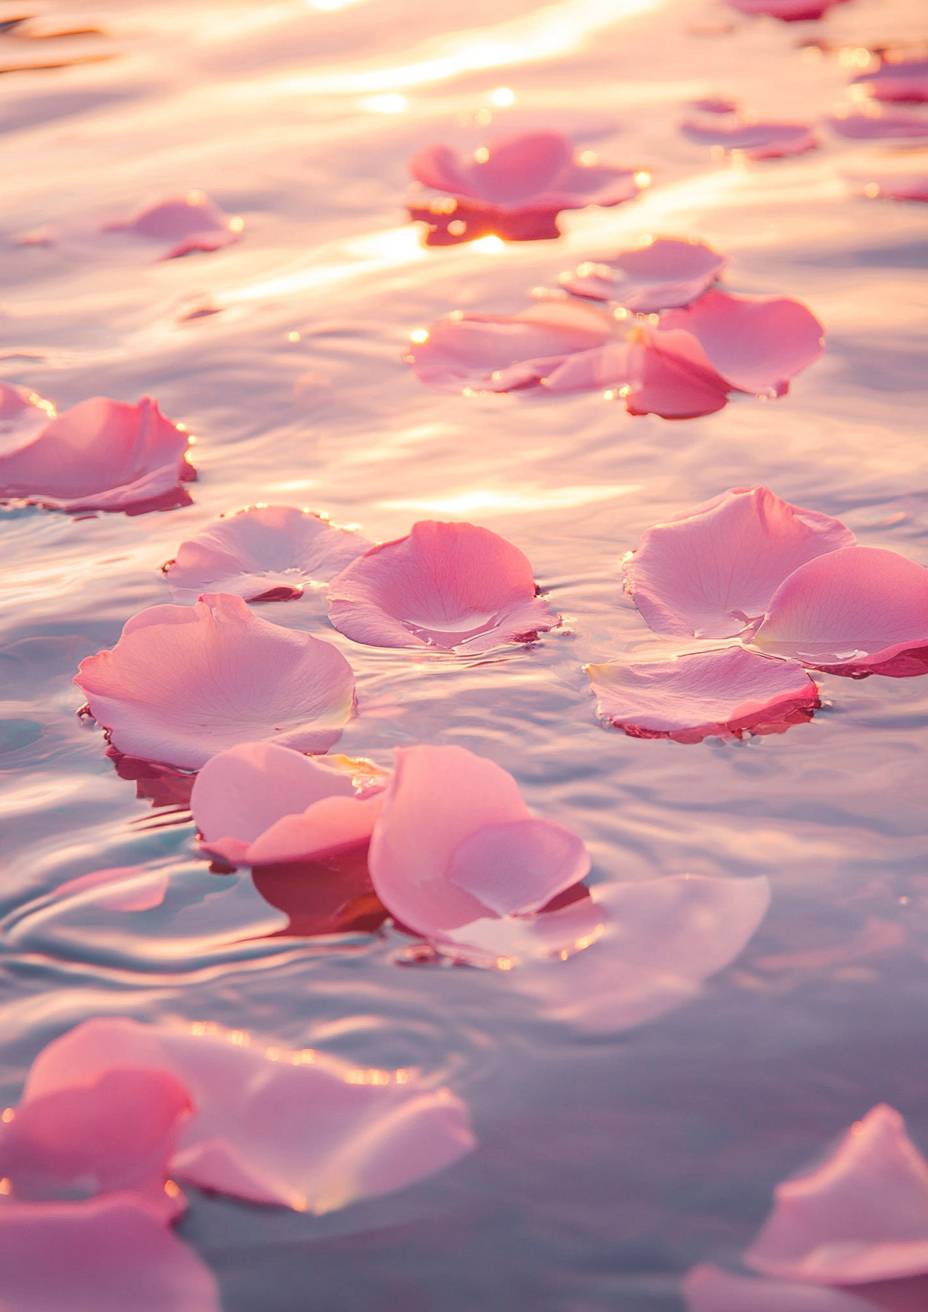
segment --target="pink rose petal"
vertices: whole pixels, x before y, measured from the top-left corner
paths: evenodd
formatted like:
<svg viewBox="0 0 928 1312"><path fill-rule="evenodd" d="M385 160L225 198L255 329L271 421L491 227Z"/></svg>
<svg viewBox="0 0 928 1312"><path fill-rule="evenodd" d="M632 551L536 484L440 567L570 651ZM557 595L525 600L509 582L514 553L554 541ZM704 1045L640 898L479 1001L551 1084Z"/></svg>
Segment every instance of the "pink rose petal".
<svg viewBox="0 0 928 1312"><path fill-rule="evenodd" d="M748 1264L763 1273L783 1279L829 1285L858 1285L928 1273L928 1163L907 1135L904 1119L892 1108L880 1104L852 1127L820 1166L777 1187L773 1211L744 1258Z"/></svg>
<svg viewBox="0 0 928 1312"><path fill-rule="evenodd" d="M822 354L824 329L804 304L789 298L735 296L711 289L689 307L666 311L654 336L656 346L673 354L676 349L670 336L680 329L695 339L701 349L705 370L716 371L731 388L762 396L778 396L787 391L791 379L814 362ZM662 343L665 332L669 339Z"/></svg>
<svg viewBox="0 0 928 1312"><path fill-rule="evenodd" d="M189 499L179 485L196 474L186 460L189 435L164 417L155 402L146 397L133 406L102 398L84 401L44 425L30 441L0 456L0 498L21 498L43 506L73 512L87 510L121 511L180 504Z"/></svg>
<svg viewBox="0 0 928 1312"><path fill-rule="evenodd" d="M820 703L817 687L798 663L768 659L742 648L735 647L711 652L685 655L670 661L626 661L587 666L587 672L597 698L597 712L601 719L635 737L671 739L683 743L701 742L710 735L741 738L745 733L764 734L783 732L792 725L809 720Z"/></svg>
<svg viewBox="0 0 928 1312"><path fill-rule="evenodd" d="M55 891L55 898L69 897L93 890L105 891L105 895L93 899L107 909L125 912L143 911L155 908L163 903L169 880L167 874L160 872L151 872L140 866L130 866L102 869L79 876L60 885Z"/></svg>
<svg viewBox="0 0 928 1312"><path fill-rule="evenodd" d="M290 506L253 506L215 521L179 547L176 558L162 568L176 601L194 601L202 592L220 592L238 595L248 601L299 598L306 586L326 582L372 544L358 534L333 526L321 516Z"/></svg>
<svg viewBox="0 0 928 1312"><path fill-rule="evenodd" d="M296 751L270 742L246 742L214 755L199 771L192 790L191 805L203 849L232 864L257 865L327 858L339 849L368 843L380 804L380 797L357 798L351 772L306 757Z"/></svg>
<svg viewBox="0 0 928 1312"><path fill-rule="evenodd" d="M920 166L916 165L905 169L877 170L872 168L863 176L849 180L854 191L870 199L885 199L926 203L928 199L928 164L922 162Z"/></svg>
<svg viewBox="0 0 928 1312"><path fill-rule="evenodd" d="M690 101L690 108L703 113L726 115L737 112L739 108L738 102L727 97L710 95Z"/></svg>
<svg viewBox="0 0 928 1312"><path fill-rule="evenodd" d="M135 236L170 243L161 259L177 258L194 252L212 252L239 240L244 224L240 218L227 216L214 202L201 191L191 191L184 195L167 198L141 210L129 219L110 221L101 227L102 232L127 232Z"/></svg>
<svg viewBox="0 0 928 1312"><path fill-rule="evenodd" d="M128 620L115 647L83 660L74 681L85 692L91 714L107 730L112 745L121 752L182 768L197 769L217 752L242 742L269 740L307 752L323 753L337 741L354 708L354 678L348 662L332 644L260 619L238 596L206 595L193 607L165 605L146 608Z"/></svg>
<svg viewBox="0 0 928 1312"><path fill-rule="evenodd" d="M59 1090L88 1085L116 1063L173 1074L189 1088L196 1109L184 1126L171 1165L172 1173L196 1186L261 1203L282 1205L317 1215L402 1188L458 1160L474 1146L466 1106L445 1088L429 1089L404 1072L366 1072L320 1052L293 1052L258 1042L242 1032L201 1025L180 1029L144 1025L128 1019L100 1019L83 1023L48 1046L35 1061L27 1081L25 1104Z"/></svg>
<svg viewBox="0 0 928 1312"><path fill-rule="evenodd" d="M192 1249L175 1236L154 1211L143 1204L119 1198L74 1204L43 1205L10 1203L3 1206L0 1228L0 1268L3 1272L3 1304L13 1312L142 1312L222 1312L215 1278Z"/></svg>
<svg viewBox="0 0 928 1312"><path fill-rule="evenodd" d="M830 116L827 121L834 132L843 137L858 140L902 139L903 140L928 138L928 114L881 109L876 104L864 111L847 111Z"/></svg>
<svg viewBox="0 0 928 1312"><path fill-rule="evenodd" d="M778 586L797 568L812 559L854 543L854 534L837 519L792 505L764 487L735 488L647 531L626 569L626 587L650 628L663 634L726 637L737 635L763 616Z"/></svg>
<svg viewBox="0 0 928 1312"><path fill-rule="evenodd" d="M77 1087L63 1087L26 1101L0 1129L0 1175L9 1181L9 1194L21 1201L76 1199L103 1194L129 1193L147 1198L153 1207L169 1217L177 1211L176 1200L165 1192L164 1183L182 1123L194 1108L185 1086L170 1072L134 1068L114 1053L112 1069L101 1072L96 1080Z"/></svg>
<svg viewBox="0 0 928 1312"><path fill-rule="evenodd" d="M395 750L395 767L371 841L369 867L375 891L401 925L421 934L440 938L461 927L499 914L536 911L564 889L585 876L590 863L582 844L562 828L533 820L513 777L492 762L457 746L437 747L424 745Z"/></svg>
<svg viewBox="0 0 928 1312"><path fill-rule="evenodd" d="M722 119L687 119L681 123L680 130L689 140L702 145L721 147L728 151L743 151L749 160L759 161L803 154L818 147L819 139L811 125L802 122L758 121L726 117Z"/></svg>
<svg viewBox="0 0 928 1312"><path fill-rule="evenodd" d="M29 443L55 414L54 406L29 390L9 384L0 383L0 463L3 457Z"/></svg>
<svg viewBox="0 0 928 1312"><path fill-rule="evenodd" d="M647 313L687 305L703 293L718 277L726 262L725 258L701 241L672 238L656 238L636 248L582 264L571 274L562 275L560 281L571 293L601 301L614 301L633 311Z"/></svg>
<svg viewBox="0 0 928 1312"><path fill-rule="evenodd" d="M928 58L895 58L884 60L875 71L861 73L853 79L853 83L860 86L873 99L884 102L899 102L922 103L928 102Z"/></svg>
<svg viewBox="0 0 928 1312"><path fill-rule="evenodd" d="M844 0L727 0L731 6L745 14L769 16L784 21L796 21L817 20L824 16L828 10Z"/></svg>
<svg viewBox="0 0 928 1312"><path fill-rule="evenodd" d="M693 418L716 412L728 403L729 385L708 363L698 341L687 332L664 332L640 329L629 360L627 385L623 390L628 412L633 415L655 414L668 419Z"/></svg>
<svg viewBox="0 0 928 1312"><path fill-rule="evenodd" d="M830 673L858 676L880 674L901 677L928 673L928 569L892 551L853 545L807 562L782 582L770 601L767 615L753 639L759 648Z"/></svg>
<svg viewBox="0 0 928 1312"><path fill-rule="evenodd" d="M560 624L560 618L537 593L530 562L513 544L486 529L471 524L420 521L405 538L374 547L351 564L331 582L327 601L331 624L354 641L388 647L430 647L448 651L481 652L508 641L527 640Z"/></svg>

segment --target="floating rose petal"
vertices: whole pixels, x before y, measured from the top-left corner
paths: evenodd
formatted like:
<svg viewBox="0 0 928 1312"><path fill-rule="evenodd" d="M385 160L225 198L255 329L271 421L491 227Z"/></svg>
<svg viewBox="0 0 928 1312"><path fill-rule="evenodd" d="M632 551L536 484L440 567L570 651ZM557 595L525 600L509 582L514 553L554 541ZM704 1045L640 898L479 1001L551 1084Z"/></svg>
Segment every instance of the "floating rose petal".
<svg viewBox="0 0 928 1312"><path fill-rule="evenodd" d="M146 397L133 406L97 397L83 402L46 423L31 440L0 456L0 498L23 498L32 503L72 512L93 510L137 512L141 510L183 504L190 500L179 484L196 476L186 459L189 435L164 417L155 402Z"/></svg>
<svg viewBox="0 0 928 1312"><path fill-rule="evenodd" d="M671 307L685 306L702 294L718 277L726 262L725 258L701 241L670 238L658 238L610 257L581 264L573 273L562 275L560 281L573 294L601 301L614 301L631 310L648 313Z"/></svg>
<svg viewBox="0 0 928 1312"><path fill-rule="evenodd" d="M727 0L730 5L743 13L751 15L764 15L788 22L820 19L828 10L844 0Z"/></svg>
<svg viewBox="0 0 928 1312"><path fill-rule="evenodd" d="M764 487L735 488L647 531L626 569L626 587L650 628L661 633L717 638L738 635L763 616L778 586L799 566L812 559L854 543L854 534L837 519L789 504Z"/></svg>
<svg viewBox="0 0 928 1312"><path fill-rule="evenodd" d="M754 639L758 648L827 672L858 677L873 674L903 677L928 673L928 569L892 551L853 545L809 561L784 580L770 601L768 612Z"/></svg>
<svg viewBox="0 0 928 1312"><path fill-rule="evenodd" d="M920 1275L928 1272L928 1163L907 1135L904 1119L893 1109L880 1104L849 1129L822 1165L777 1187L773 1211L745 1257L746 1263L763 1273L783 1279L829 1285L856 1285Z"/></svg>
<svg viewBox="0 0 928 1312"><path fill-rule="evenodd" d="M144 1204L121 1199L103 1199L79 1204L54 1204L4 1203L0 1228L0 1268L3 1272L3 1300L5 1309L35 1312L141 1312L222 1312L215 1278L191 1248L178 1239L153 1210Z"/></svg>
<svg viewBox="0 0 928 1312"><path fill-rule="evenodd" d="M182 196L171 197L143 209L129 219L112 221L102 225L102 232L126 232L139 237L171 243L161 259L177 258L195 252L212 252L239 240L244 226L240 218L227 216L214 202L201 191L192 191Z"/></svg>
<svg viewBox="0 0 928 1312"><path fill-rule="evenodd" d="M153 1207L169 1217L178 1211L177 1198L165 1192L164 1184L183 1120L192 1112L192 1102L185 1086L170 1072L132 1068L115 1053L112 1067L84 1086L63 1087L25 1102L0 1129L0 1175L8 1181L9 1194L21 1201L80 1199L102 1194L127 1193L145 1197Z"/></svg>
<svg viewBox="0 0 928 1312"><path fill-rule="evenodd" d="M898 58L883 61L877 70L860 74L853 79L853 83L862 87L865 92L874 99L885 102L899 102L922 103L928 102L928 58Z"/></svg>
<svg viewBox="0 0 928 1312"><path fill-rule="evenodd" d="M58 1091L89 1085L117 1064L174 1074L190 1091L196 1109L182 1128L179 1147L171 1163L172 1174L199 1187L254 1201L320 1214L404 1187L458 1160L474 1146L466 1107L446 1089L426 1089L407 1072L363 1071L318 1051L295 1052L258 1043L242 1032L197 1025L184 1030L144 1025L127 1019L101 1019L85 1022L49 1045L37 1058L28 1077L24 1105Z"/></svg>
<svg viewBox="0 0 928 1312"><path fill-rule="evenodd" d="M737 112L739 108L738 102L723 96L707 96L690 101L690 108L702 113L717 114L724 115Z"/></svg>
<svg viewBox="0 0 928 1312"><path fill-rule="evenodd" d="M35 393L13 385L0 383L0 458L18 449L33 439L39 430L46 426L55 413L54 405L40 397Z"/></svg>
<svg viewBox="0 0 928 1312"><path fill-rule="evenodd" d="M928 115L902 111L882 110L875 105L865 111L839 113L829 117L828 122L835 133L843 137L853 139L917 139L928 138Z"/></svg>
<svg viewBox="0 0 928 1312"><path fill-rule="evenodd" d="M721 147L729 151L742 151L748 159L759 161L803 154L818 147L820 141L811 125L799 122L736 120L727 118L709 120L687 119L679 125L683 135L697 144Z"/></svg>
<svg viewBox="0 0 928 1312"><path fill-rule="evenodd" d="M737 296L710 289L691 306L666 312L651 340L657 349L701 365L708 374L715 371L728 388L769 397L785 394L793 377L810 365L822 354L824 329L805 305L791 298ZM687 342L685 355L681 355L679 330L697 342L699 351L694 357Z"/></svg>
<svg viewBox="0 0 928 1312"><path fill-rule="evenodd" d="M139 866L100 869L72 879L60 885L55 891L56 899L77 895L92 890L105 890L104 895L94 899L107 909L128 912L142 911L155 908L163 903L169 880L164 872L149 872Z"/></svg>
<svg viewBox="0 0 928 1312"><path fill-rule="evenodd" d="M927 1286L919 1281L920 1288L914 1288L914 1282L898 1282L908 1288L883 1289L872 1293L867 1290L854 1292L779 1281L768 1281L734 1274L709 1265L694 1267L682 1284L688 1312L922 1312L926 1304Z"/></svg>
<svg viewBox="0 0 928 1312"><path fill-rule="evenodd" d="M735 648L685 655L670 661L627 661L587 666L587 672L597 698L599 718L637 738L666 738L683 743L698 743L710 735L741 738L745 733L766 734L783 732L794 724L808 721L820 703L816 686L798 663L768 659L742 648Z"/></svg>
<svg viewBox="0 0 928 1312"><path fill-rule="evenodd" d="M590 858L582 841L563 827L532 817L512 776L492 762L459 747L421 746L395 750L396 764L372 838L369 859L371 877L378 896L401 924L420 934L439 938L472 922L499 916L537 911L559 893L581 881L590 869Z"/></svg>
<svg viewBox="0 0 928 1312"><path fill-rule="evenodd" d="M247 742L219 753L211 758L196 776L191 799L193 816L201 835L201 848L230 864L255 866L325 858L343 849L367 845L382 800L378 792L357 795L351 770L312 760L292 749L267 742Z"/></svg>
<svg viewBox="0 0 928 1312"><path fill-rule="evenodd" d="M205 591L235 594L249 601L291 599L302 595L304 586L326 582L372 544L360 535L331 525L324 517L294 507L276 506L253 506L216 521L179 546L177 557L162 568L177 601L192 601Z"/></svg>
<svg viewBox="0 0 928 1312"><path fill-rule="evenodd" d="M332 644L260 619L238 596L206 595L194 607L163 605L143 610L128 620L115 647L83 660L74 681L86 693L91 714L107 730L113 746L121 752L182 768L197 769L216 753L239 743L270 739L303 752L325 752L338 738L354 707L354 678L348 662Z"/></svg>
<svg viewBox="0 0 928 1312"><path fill-rule="evenodd" d="M530 562L513 544L486 529L471 524L420 521L405 538L377 546L355 560L330 584L328 604L331 623L354 641L388 647L430 647L448 651L483 652L504 642L530 640L560 624L560 618L537 593Z"/></svg>
<svg viewBox="0 0 928 1312"><path fill-rule="evenodd" d="M413 178L446 196L424 205L410 205L411 217L428 223L430 243L446 244L493 233L511 240L549 239L559 235L556 219L559 211L592 205L613 206L637 196L644 179L635 170L599 164L585 152L577 154L570 139L557 132L538 132L496 139L464 159L446 145L435 145L422 150L408 162Z"/></svg>

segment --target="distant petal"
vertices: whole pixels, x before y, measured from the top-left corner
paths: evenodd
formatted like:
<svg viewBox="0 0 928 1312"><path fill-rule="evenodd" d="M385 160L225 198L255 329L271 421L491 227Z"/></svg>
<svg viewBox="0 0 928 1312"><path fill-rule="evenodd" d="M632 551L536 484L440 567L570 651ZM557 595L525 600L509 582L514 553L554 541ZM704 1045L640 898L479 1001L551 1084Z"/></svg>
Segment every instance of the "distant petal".
<svg viewBox="0 0 928 1312"><path fill-rule="evenodd" d="M921 103L928 102L928 58L889 58L883 60L875 71L861 73L853 79L854 84L860 85L874 99L886 102L904 102Z"/></svg>
<svg viewBox="0 0 928 1312"><path fill-rule="evenodd" d="M905 161L900 161L889 169L871 166L866 172L848 179L853 190L869 199L885 199L926 203L928 199L928 163L923 159L919 164L917 160L907 167L899 167Z"/></svg>
<svg viewBox="0 0 928 1312"><path fill-rule="evenodd" d="M725 258L701 241L670 238L656 238L638 247L582 264L572 274L562 275L561 282L571 293L599 300L614 301L631 310L647 313L688 304L704 292L718 277L726 262Z"/></svg>
<svg viewBox="0 0 928 1312"><path fill-rule="evenodd" d="M589 873L591 863L588 851L580 838L570 830L550 821L530 817L524 819L484 826L467 836L453 851L448 868L448 880L470 894L499 916L539 911L558 894L578 883Z"/></svg>
<svg viewBox="0 0 928 1312"><path fill-rule="evenodd" d="M784 731L792 725L808 720L820 703L817 687L798 663L765 658L743 648L735 647L703 653L684 655L669 661L624 661L588 666L587 672L597 698L597 710L601 719L635 737L672 739L684 743L697 743L709 736L740 737L746 733L765 734Z"/></svg>
<svg viewBox="0 0 928 1312"><path fill-rule="evenodd" d="M626 569L626 587L651 629L661 633L717 638L735 636L764 614L778 586L803 563L855 542L853 533L837 519L787 503L765 487L735 488L647 531Z"/></svg>
<svg viewBox="0 0 928 1312"><path fill-rule="evenodd" d="M141 1312L222 1312L215 1278L193 1249L176 1237L155 1212L143 1204L122 1199L103 1199L93 1202L38 1205L11 1203L3 1205L0 1229L0 1267L3 1271L3 1299L7 1308L39 1312Z"/></svg>
<svg viewBox="0 0 928 1312"><path fill-rule="evenodd" d="M167 605L151 607L131 617L115 647L83 660L74 681L85 693L93 717L108 731L112 745L121 752L177 767L197 769L217 752L242 742L269 740L307 752L324 752L336 742L354 707L354 678L348 662L334 646L305 633L284 628L259 618L238 596L206 595L193 607Z"/></svg>
<svg viewBox="0 0 928 1312"><path fill-rule="evenodd" d="M468 166L467 173L477 195L483 200L502 205L524 204L553 189L561 172L567 167L573 156L573 145L569 138L558 132L535 132L498 138L488 142L479 159L475 158Z"/></svg>
<svg viewBox="0 0 928 1312"><path fill-rule="evenodd" d="M530 561L513 544L486 529L471 524L420 521L405 538L377 546L355 560L329 585L328 608L332 625L354 641L385 647L430 647L448 651L479 652L506 642L527 639L557 626L561 619L537 593Z"/></svg>
<svg viewBox="0 0 928 1312"><path fill-rule="evenodd" d="M785 21L802 21L819 19L831 8L844 0L728 0L729 4L743 13L751 15L764 15Z"/></svg>
<svg viewBox="0 0 928 1312"><path fill-rule="evenodd" d="M254 506L219 519L179 546L176 558L165 565L163 571L177 601L194 601L202 592L222 592L240 596L247 600L300 596L305 585L326 582L372 544L357 533L335 527L322 517L292 506Z"/></svg>
<svg viewBox="0 0 928 1312"><path fill-rule="evenodd" d="M928 569L892 551L854 545L807 562L784 580L770 601L768 612L753 641L763 650L794 659L819 670L853 676L881 674L899 677L928 673Z"/></svg>
<svg viewBox="0 0 928 1312"><path fill-rule="evenodd" d="M176 258L197 251L210 252L239 240L244 225L242 219L227 216L219 206L201 191L192 191L183 195L173 196L143 208L127 219L110 221L102 226L102 232L125 231L135 236L169 243L162 259Z"/></svg>
<svg viewBox="0 0 928 1312"><path fill-rule="evenodd" d="M263 1043L242 1032L198 1025L183 1029L142 1024L126 1019L101 1019L83 1023L48 1046L35 1061L27 1081L26 1102L58 1088L87 1084L118 1061L175 1074L191 1091L196 1111L185 1124L171 1173L197 1186L262 1203L275 1204L319 1214L406 1186L460 1159L474 1144L466 1106L445 1088L429 1088L414 1078L397 1079L397 1072L365 1072L322 1052L296 1052Z"/></svg>
<svg viewBox="0 0 928 1312"><path fill-rule="evenodd" d="M735 296L711 289L687 308L667 311L663 316L653 339L660 346L662 333L683 330L697 340L704 354L707 368L713 369L733 388L757 395L776 396L786 391L792 378L813 363L822 354L824 329L805 304L789 298ZM664 349L673 351L673 343L668 343Z"/></svg>
<svg viewBox="0 0 928 1312"><path fill-rule="evenodd" d="M750 1266L770 1276L818 1284L854 1285L928 1274L928 1164L908 1136L903 1118L892 1108L881 1104L850 1128L821 1165L778 1186L773 1211L744 1258Z"/></svg>
<svg viewBox="0 0 928 1312"><path fill-rule="evenodd" d="M729 151L743 151L749 159L758 161L802 154L819 147L819 140L812 126L801 122L767 121L752 121L727 117L685 120L681 125L681 131L688 139L699 144L722 147Z"/></svg>
<svg viewBox="0 0 928 1312"><path fill-rule="evenodd" d="M897 139L906 140L928 138L928 114L889 109L881 109L875 105L864 111L852 111L831 115L827 120L833 132L845 138L867 140Z"/></svg>

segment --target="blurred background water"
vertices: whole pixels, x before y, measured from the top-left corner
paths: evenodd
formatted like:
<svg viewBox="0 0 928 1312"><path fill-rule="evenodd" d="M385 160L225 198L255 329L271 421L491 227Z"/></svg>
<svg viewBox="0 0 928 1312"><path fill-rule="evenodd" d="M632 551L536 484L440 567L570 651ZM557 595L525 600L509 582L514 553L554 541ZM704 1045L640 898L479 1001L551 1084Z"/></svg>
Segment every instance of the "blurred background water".
<svg viewBox="0 0 928 1312"><path fill-rule="evenodd" d="M0 7L0 128L5 142L1 375L67 405L99 392L128 401L149 393L197 436L192 506L164 514L71 518L34 509L0 511L5 570L0 587L0 766L4 770L0 1096L14 1103L30 1059L55 1034L93 1014L210 1019L375 1064L412 1064L443 1078L471 1103L480 1147L466 1162L407 1191L320 1220L198 1199L181 1228L217 1271L227 1312L474 1312L679 1312L678 1276L694 1261L735 1255L764 1215L772 1185L878 1100L895 1103L928 1147L924 1013L928 920L924 748L928 679L823 680L824 708L783 736L692 746L637 740L598 727L581 664L656 645L621 593L618 562L648 525L730 486L766 483L786 499L842 517L862 540L926 560L924 210L852 197L845 175L911 158L914 149L824 136L820 151L759 165L717 157L678 134L688 100L718 92L763 115L818 118L843 102L862 49L923 37L917 0L853 0L816 25L750 21L701 0L448 0L437 6L410 0L59 1ZM596 883L688 872L771 878L773 909L744 954L685 1009L620 1037L585 1039L518 994L501 973L407 964L395 930L325 939L281 935L288 918L260 897L247 872L219 878L197 856L183 798L153 805L151 781L119 777L70 680L79 658L113 642L134 610L169 599L158 567L215 514L258 500L306 505L386 540L422 517L473 519L517 542L569 623L537 645L474 662L357 647L327 628L321 595L261 608L274 622L321 633L345 651L358 676L360 710L339 748L387 764L396 743L459 742L498 761L517 776L532 807L577 829L593 849ZM700 236L730 255L729 288L801 297L827 326L827 354L777 403L740 397L718 414L689 422L631 417L598 395L461 397L428 391L400 361L409 332L454 307L508 313L581 259L649 234ZM622 208L564 215L560 242L425 249L404 211L407 156L430 141L472 144L490 133L556 126L604 157L651 171L653 188ZM146 243L86 237L96 222L195 187L245 219L244 241L216 254L162 263ZM55 889L86 872L128 865L167 883L162 905L129 914ZM23 247L16 239L48 223L58 243Z"/></svg>

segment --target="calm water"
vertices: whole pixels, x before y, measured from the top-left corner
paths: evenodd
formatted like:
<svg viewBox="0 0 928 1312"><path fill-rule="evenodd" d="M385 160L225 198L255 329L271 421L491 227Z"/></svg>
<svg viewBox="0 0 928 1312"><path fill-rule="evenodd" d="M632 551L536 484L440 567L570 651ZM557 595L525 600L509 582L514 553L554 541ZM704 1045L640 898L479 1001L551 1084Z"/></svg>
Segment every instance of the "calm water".
<svg viewBox="0 0 928 1312"><path fill-rule="evenodd" d="M685 100L719 91L766 115L824 114L839 102L849 71L837 54L799 48L810 36L851 48L917 36L918 0L854 0L820 24L741 23L727 34L711 30L726 11L694 0L445 0L69 3L34 5L36 31L94 27L90 34L37 41L0 35L0 67L81 60L76 66L4 75L3 375L67 405L99 392L130 401L149 392L198 436L192 506L172 513L75 519L34 510L0 513L6 575L0 587L4 971L0 1099L15 1101L30 1059L53 1035L94 1014L211 1019L376 1064L413 1064L440 1076L471 1102L480 1147L460 1165L400 1194L318 1220L199 1198L180 1228L218 1272L227 1312L474 1312L679 1312L678 1278L691 1262L736 1254L764 1215L772 1185L877 1100L895 1103L928 1146L924 1028L928 934L924 741L928 679L824 682L825 708L785 736L695 747L635 740L597 727L581 663L655 645L619 591L618 562L650 523L731 486L765 482L787 499L843 517L862 540L926 560L924 209L850 199L842 173L897 159L893 147L838 141L793 161L748 166L715 159L677 134ZM287 919L259 897L247 872L219 879L196 857L190 817L117 775L98 730L77 720L76 661L115 640L130 613L168 598L157 567L214 514L256 500L308 504L383 540L422 517L471 518L515 540L570 623L566 632L478 664L356 647L326 628L320 596L262 608L277 623L325 632L353 662L361 707L341 746L386 764L395 743L458 742L494 758L518 777L532 806L577 828L594 851L596 883L679 873L770 876L773 908L746 952L689 1007L619 1038L585 1039L517 995L504 974L401 964L404 940L393 931L324 940L279 935ZM777 404L741 398L716 415L684 423L632 417L597 396L452 398L423 388L399 360L408 332L453 307L508 312L573 261L649 233L702 236L731 256L730 287L802 297L827 326L828 354ZM654 171L654 189L624 208L566 216L564 239L511 248L424 250L404 217L405 158L430 139L477 143L489 111L496 127L559 126L607 156ZM158 264L148 246L87 238L95 221L194 186L246 220L245 241L221 253ZM134 864L170 878L162 907L130 915L50 894L63 882L99 868ZM63 230L59 245L21 249L13 239L48 222ZM492 108L498 87L516 93L511 109Z"/></svg>

